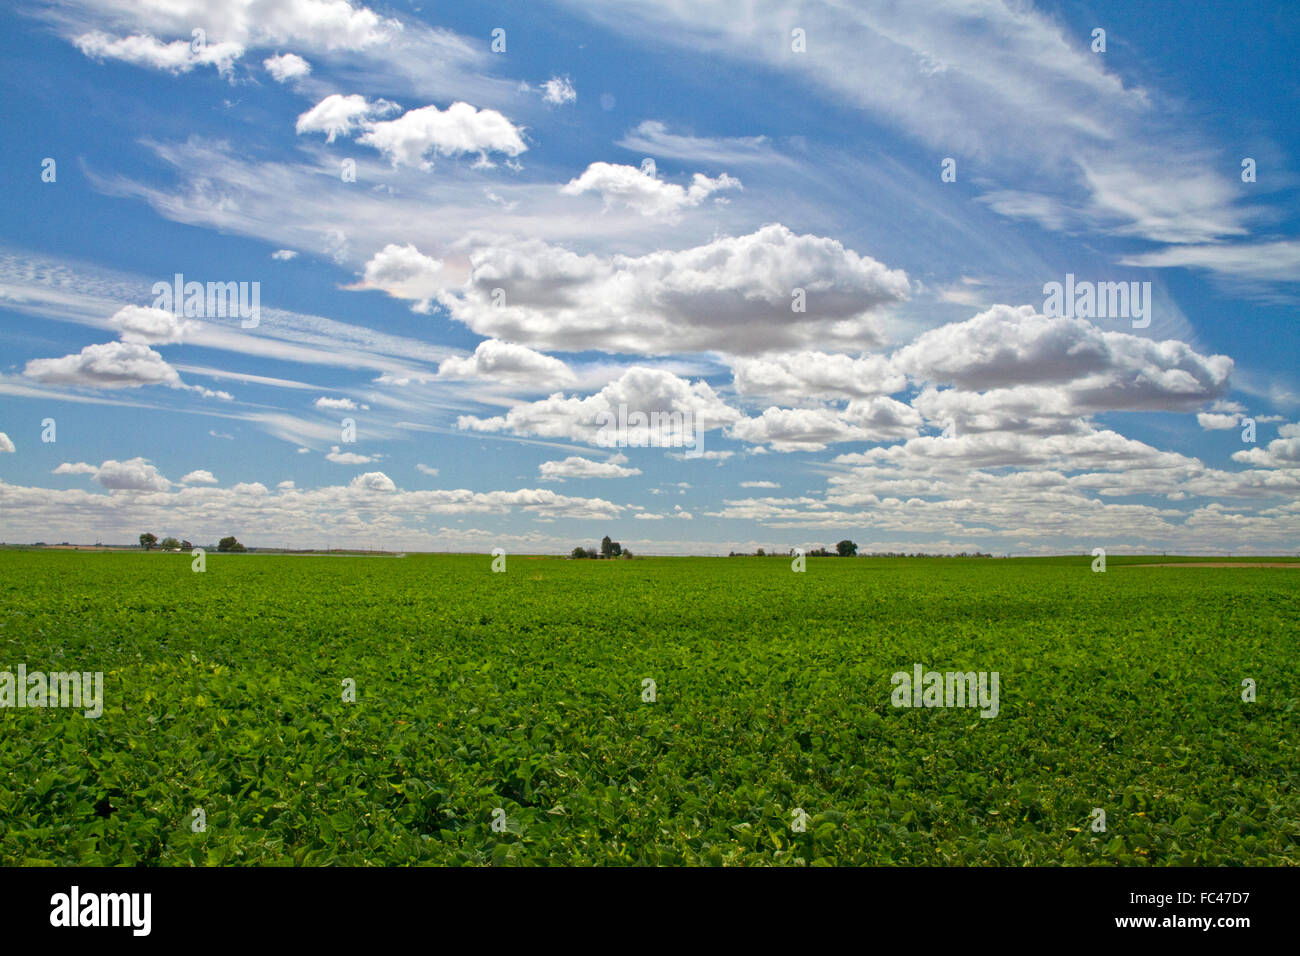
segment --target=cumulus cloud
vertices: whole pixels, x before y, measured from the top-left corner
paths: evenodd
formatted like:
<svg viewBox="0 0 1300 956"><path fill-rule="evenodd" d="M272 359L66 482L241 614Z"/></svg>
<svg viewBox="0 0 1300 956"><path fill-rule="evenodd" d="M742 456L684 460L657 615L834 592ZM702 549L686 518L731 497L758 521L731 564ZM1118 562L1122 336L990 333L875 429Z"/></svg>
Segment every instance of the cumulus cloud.
<svg viewBox="0 0 1300 956"><path fill-rule="evenodd" d="M589 192L598 192L607 207L621 204L633 209L645 216L672 216L687 207L698 206L710 195L718 191L743 188L740 181L724 173L712 179L699 173L695 174L689 187L663 181L638 167L600 162L589 164L585 172L562 187L561 192L566 195L579 195Z"/></svg>
<svg viewBox="0 0 1300 956"><path fill-rule="evenodd" d="M362 281L347 287L354 290L378 290L394 297L415 301L414 311L428 312L431 300L445 285L442 262L419 252L414 245L388 244L372 256L365 266Z"/></svg>
<svg viewBox="0 0 1300 956"><path fill-rule="evenodd" d="M167 44L148 34L114 37L98 30L75 37L74 43L85 55L94 59L114 59L135 65L177 74L190 72L197 66L214 66L223 76L232 73L234 61L243 55L244 49L241 44L230 42L195 44L190 40L176 40Z"/></svg>
<svg viewBox="0 0 1300 956"><path fill-rule="evenodd" d="M383 115L397 108L394 104L381 99L371 104L364 96L357 94L346 95L330 94L298 117L295 127L297 134L317 132L326 133L326 142L333 142L337 136L350 134L372 118Z"/></svg>
<svg viewBox="0 0 1300 956"><path fill-rule="evenodd" d="M1300 468L1300 424L1287 424L1279 427L1278 432L1280 437L1270 442L1266 448L1256 448L1235 452L1232 456L1232 460L1267 468L1289 469Z"/></svg>
<svg viewBox="0 0 1300 956"><path fill-rule="evenodd" d="M865 355L855 358L848 355L807 351L754 358L738 358L730 361L734 377L734 386L738 394L794 402L817 400L861 398L898 392L907 385L906 376L882 355Z"/></svg>
<svg viewBox="0 0 1300 956"><path fill-rule="evenodd" d="M0 432L0 452L7 453L14 453L16 449L12 441L5 432Z"/></svg>
<svg viewBox="0 0 1300 956"><path fill-rule="evenodd" d="M334 463L350 465L370 463L381 456L375 455L365 455L353 452L342 452L339 445L331 446L331 451L325 455L326 459Z"/></svg>
<svg viewBox="0 0 1300 956"><path fill-rule="evenodd" d="M310 63L302 57L292 52L266 58L263 62L263 66L276 82L283 83L309 75L312 69Z"/></svg>
<svg viewBox="0 0 1300 956"><path fill-rule="evenodd" d="M1186 467L1196 461L1173 452L1164 452L1142 442L1128 438L1110 430L1088 429L1077 433L1041 436L1028 433L996 432L961 434L951 438L928 436L913 438L901 444L874 448L856 454L839 456L836 461L841 463L890 464L921 473L979 468L1031 467L1061 470L1165 469Z"/></svg>
<svg viewBox="0 0 1300 956"><path fill-rule="evenodd" d="M513 384L520 384L538 388L546 388L571 384L576 380L576 376L564 362L523 346L490 339L479 344L472 355L462 358L449 358L440 363L438 373L439 378L456 379L482 378Z"/></svg>
<svg viewBox="0 0 1300 956"><path fill-rule="evenodd" d="M416 469L423 474L435 477L439 475L439 468L433 467L421 463L416 465Z"/></svg>
<svg viewBox="0 0 1300 956"><path fill-rule="evenodd" d="M754 480L752 481L742 481L739 487L750 488L776 489L781 487L779 483L771 481L761 480Z"/></svg>
<svg viewBox="0 0 1300 956"><path fill-rule="evenodd" d="M571 456L562 460L542 462L539 467L540 476L545 480L562 480L566 478L615 478L628 477L641 474L640 469L625 467L626 457L622 455L617 455L607 461L599 462L577 456Z"/></svg>
<svg viewBox="0 0 1300 956"><path fill-rule="evenodd" d="M764 444L782 452L823 450L828 444L848 442L874 442L916 435L922 422L920 414L908 405L883 396L852 401L843 411L824 408L769 408L756 418L746 418L734 424L729 431L730 437L757 444Z"/></svg>
<svg viewBox="0 0 1300 956"><path fill-rule="evenodd" d="M1228 430L1236 428L1246 408L1238 403L1220 400L1215 402L1208 411L1197 413L1197 422L1203 430Z"/></svg>
<svg viewBox="0 0 1300 956"><path fill-rule="evenodd" d="M591 349L647 355L715 350L745 354L797 350L829 342L860 349L881 341L875 311L908 298L907 275L856 253L832 239L796 234L778 223L741 237L726 237L686 250L657 252L638 257L581 255L537 240L478 249L471 256L471 276L463 289L438 296L441 304L477 333L544 349L578 351ZM796 290L803 290L806 312L795 311ZM495 288L505 290L504 302L492 295Z"/></svg>
<svg viewBox="0 0 1300 956"><path fill-rule="evenodd" d="M1024 385L1068 385L1071 401L1081 412L1108 410L1191 410L1224 394L1234 362L1224 355L1203 356L1177 340L1156 341L1126 333L1103 331L1084 319L1043 316L1029 306L1014 307L999 305L966 321L930 330L894 355L894 364L917 380L953 385L962 390L1008 389Z"/></svg>
<svg viewBox="0 0 1300 956"><path fill-rule="evenodd" d="M463 415L457 420L460 429L578 440L593 445L624 443L631 446L693 447L697 428L703 431L731 424L742 416L728 405L703 381L691 383L664 370L634 367L593 395L583 398L554 394L545 399L512 407L505 415L485 419ZM633 412L645 416L644 421L633 421Z"/></svg>
<svg viewBox="0 0 1300 956"><path fill-rule="evenodd" d="M124 342L139 344L172 344L181 342L185 335L193 332L199 328L199 323L181 317L170 311L156 308L128 305L118 310L109 320L110 324L118 330L121 338Z"/></svg>
<svg viewBox="0 0 1300 956"><path fill-rule="evenodd" d="M371 146L386 155L394 166L405 165L429 168L433 165L425 158L431 153L447 157L473 153L479 154L485 164L487 153L501 153L513 158L528 150L520 131L500 112L490 109L478 109L465 102L455 102L443 111L432 105L410 110L396 119L367 124L367 131L358 138L358 142Z"/></svg>
<svg viewBox="0 0 1300 956"><path fill-rule="evenodd" d="M370 472L358 476L352 480L350 487L356 490L371 492L381 492L385 493L396 492L396 485L388 476L381 472Z"/></svg>
<svg viewBox="0 0 1300 956"><path fill-rule="evenodd" d="M96 472L94 480L105 488L116 491L137 491L162 492L170 488L172 483L158 472L157 468L144 458L138 457L124 461L110 460L103 462Z"/></svg>
<svg viewBox="0 0 1300 956"><path fill-rule="evenodd" d="M364 543L378 538L435 551L454 537L461 547L472 548L525 539L494 530L428 528L430 515L518 515L539 519L614 520L628 509L601 498L567 496L550 489L524 488L518 490L478 491L463 488L416 491L400 491L378 472L360 476L349 483L311 489L281 486L273 493L258 481L232 487L182 487L163 494L156 486L133 492L127 508L117 497L131 492L120 490L107 494L81 489L47 489L0 483L0 507L13 534L33 540L54 535L69 536L93 526L107 541L134 537L142 527L182 527L193 540L214 540L239 527L249 528L261 545L320 546L324 541ZM568 550L572 543L537 540L530 547Z"/></svg>
<svg viewBox="0 0 1300 956"><path fill-rule="evenodd" d="M52 473L56 475L73 474L84 474L93 475L99 470L94 466L84 462L70 463L64 462L54 469Z"/></svg>
<svg viewBox="0 0 1300 956"><path fill-rule="evenodd" d="M279 249L271 254L271 258L280 261L289 261L299 256L297 251L286 249Z"/></svg>
<svg viewBox="0 0 1300 956"><path fill-rule="evenodd" d="M928 387L914 398L912 404L929 422L944 429L949 437L972 432L1018 432L1032 434L1078 433L1089 429L1085 417L1091 409L1081 408L1068 389L1058 386L1020 386L1013 388L976 392Z"/></svg>
<svg viewBox="0 0 1300 956"><path fill-rule="evenodd" d="M194 470L183 476L180 480L181 485L210 484L216 484L219 482L209 470Z"/></svg>
<svg viewBox="0 0 1300 956"><path fill-rule="evenodd" d="M179 374L156 352L142 344L113 342L87 346L79 353L51 359L33 359L26 363L23 375L46 384L76 385L103 388L124 388L154 385L182 386Z"/></svg>

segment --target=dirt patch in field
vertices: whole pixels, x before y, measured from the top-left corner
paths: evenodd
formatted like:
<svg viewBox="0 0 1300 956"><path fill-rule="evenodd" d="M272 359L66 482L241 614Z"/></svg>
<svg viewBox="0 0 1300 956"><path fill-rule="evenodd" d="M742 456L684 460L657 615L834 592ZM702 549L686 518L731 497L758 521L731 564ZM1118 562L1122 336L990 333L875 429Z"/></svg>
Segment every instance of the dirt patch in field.
<svg viewBox="0 0 1300 956"><path fill-rule="evenodd" d="M1270 563L1230 562L1173 562L1164 563L1125 565L1129 567L1165 567L1188 568L1285 568L1300 569L1300 562L1276 562Z"/></svg>

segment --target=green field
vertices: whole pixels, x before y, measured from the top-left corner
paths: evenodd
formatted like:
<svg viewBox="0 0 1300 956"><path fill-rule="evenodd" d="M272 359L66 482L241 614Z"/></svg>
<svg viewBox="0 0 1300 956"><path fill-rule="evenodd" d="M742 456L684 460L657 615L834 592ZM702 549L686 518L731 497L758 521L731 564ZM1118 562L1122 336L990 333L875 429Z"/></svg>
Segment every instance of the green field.
<svg viewBox="0 0 1300 956"><path fill-rule="evenodd" d="M1295 864L1300 861L1300 772L1296 727L1300 682L1300 569L1134 568L1153 559L1109 559L1107 574L1090 573L1091 559L808 559L806 574L792 574L789 559L656 558L602 562L511 556L500 574L487 556L307 557L208 554L206 572L193 574L189 555L0 551L0 669L103 671L104 713L96 720L69 709L0 709L0 864L716 864L749 865ZM890 675L919 663L927 669L999 672L1000 714L989 720L970 709L892 707ZM1256 681L1258 700L1242 702L1244 678ZM1092 831L1092 809L1106 811L1106 832ZM342 700L346 679L356 681L356 702ZM807 812L806 830L791 828L796 808ZM643 701L643 679L655 681L655 701Z"/></svg>

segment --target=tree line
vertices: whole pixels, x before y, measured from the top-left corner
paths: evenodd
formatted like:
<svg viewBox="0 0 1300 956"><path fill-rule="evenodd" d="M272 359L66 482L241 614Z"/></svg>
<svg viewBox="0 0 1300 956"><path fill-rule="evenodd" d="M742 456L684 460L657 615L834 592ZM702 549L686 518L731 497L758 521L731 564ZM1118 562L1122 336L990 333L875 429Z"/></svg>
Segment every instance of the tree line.
<svg viewBox="0 0 1300 956"><path fill-rule="evenodd" d="M160 541L157 536L149 532L139 534L140 547L147 551L157 548L166 551L191 551L195 546L188 540L179 540L172 536L165 537ZM221 539L216 547L217 552L242 552L248 550L232 535Z"/></svg>
<svg viewBox="0 0 1300 956"><path fill-rule="evenodd" d="M602 539L599 550L584 548L580 546L574 548L569 557L575 559L609 559L622 557L629 559L633 557L632 551L623 549L620 543L612 540L608 535Z"/></svg>

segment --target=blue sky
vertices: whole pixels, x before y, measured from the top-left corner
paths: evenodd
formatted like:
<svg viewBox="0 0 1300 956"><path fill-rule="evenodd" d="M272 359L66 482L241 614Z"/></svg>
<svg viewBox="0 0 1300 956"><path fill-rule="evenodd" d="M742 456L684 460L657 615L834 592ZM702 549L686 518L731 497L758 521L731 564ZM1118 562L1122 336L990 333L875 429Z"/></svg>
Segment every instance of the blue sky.
<svg viewBox="0 0 1300 956"><path fill-rule="evenodd" d="M1188 13L1173 5L945 3L878 4L653 2L362 5L344 0L61 0L3 12L5 213L0 240L0 539L129 541L145 529L207 543L232 532L247 544L566 552L608 534L641 553L703 553L826 545L850 536L864 549L1031 553L1107 549L1294 551L1300 546L1300 383L1296 380L1298 23L1283 4L1246 3ZM153 287L179 274L196 283L257 283L257 321L163 304ZM1067 278L1149 291L1149 310L1054 313L1044 287ZM660 424L608 436L620 408Z"/></svg>

